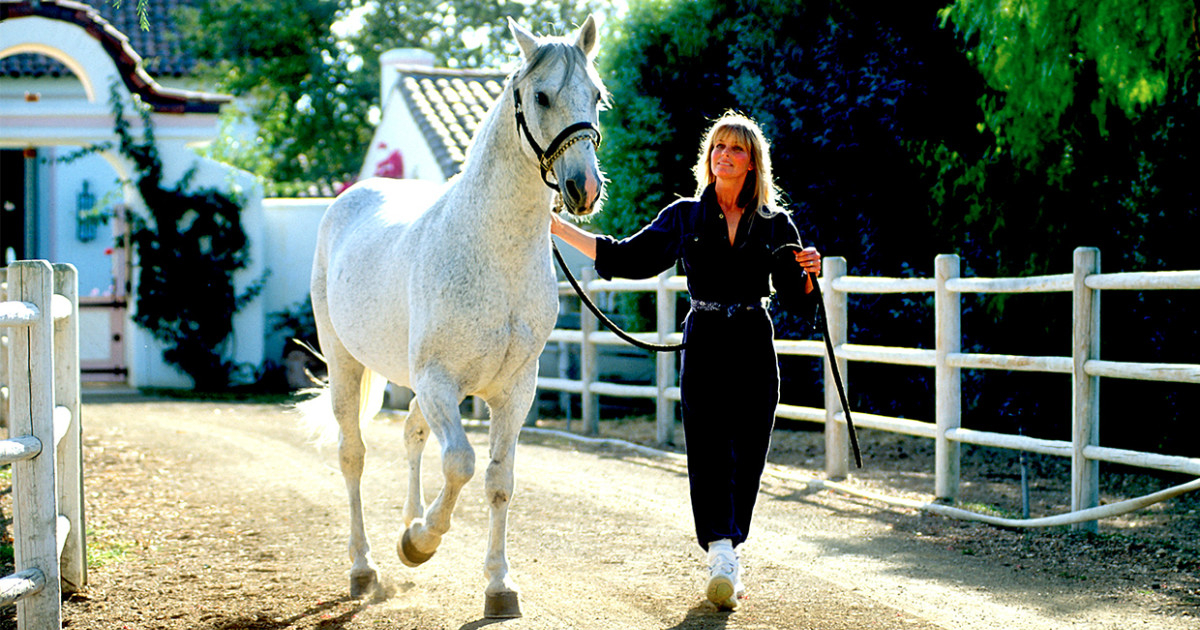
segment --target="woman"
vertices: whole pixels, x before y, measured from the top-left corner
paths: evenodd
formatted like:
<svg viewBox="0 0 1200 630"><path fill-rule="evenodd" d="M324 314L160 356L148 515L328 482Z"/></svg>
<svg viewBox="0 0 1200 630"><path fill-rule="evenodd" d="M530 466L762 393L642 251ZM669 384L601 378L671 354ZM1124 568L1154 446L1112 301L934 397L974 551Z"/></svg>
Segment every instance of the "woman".
<svg viewBox="0 0 1200 630"><path fill-rule="evenodd" d="M651 224L624 240L590 234L553 215L550 231L595 261L596 272L603 277L646 278L657 274L683 260L692 305L684 324L685 350L682 355L680 381L692 508L699 545L708 552L709 574L705 595L721 609L736 609L743 590L736 547L745 541L769 446L778 399L779 373L773 345L773 328L766 307L773 283L781 299L801 304L813 290L811 274L820 274L821 256L815 248L802 249L797 231L788 214L778 206L778 193L772 177L768 143L758 125L745 116L729 112L716 121L705 136L695 170L697 197L678 200L662 210Z"/></svg>

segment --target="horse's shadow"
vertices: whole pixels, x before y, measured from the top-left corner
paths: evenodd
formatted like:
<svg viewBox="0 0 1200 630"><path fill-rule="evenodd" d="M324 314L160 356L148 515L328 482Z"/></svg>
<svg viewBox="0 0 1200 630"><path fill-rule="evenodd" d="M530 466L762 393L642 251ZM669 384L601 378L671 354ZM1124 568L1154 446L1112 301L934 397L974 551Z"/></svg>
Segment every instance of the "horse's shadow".
<svg viewBox="0 0 1200 630"><path fill-rule="evenodd" d="M703 602L695 606L687 612L685 617L677 624L665 630L724 630L727 626L731 612L718 610L711 603ZM508 621L507 619L490 619L484 618L462 625L458 630L478 630L487 626Z"/></svg>

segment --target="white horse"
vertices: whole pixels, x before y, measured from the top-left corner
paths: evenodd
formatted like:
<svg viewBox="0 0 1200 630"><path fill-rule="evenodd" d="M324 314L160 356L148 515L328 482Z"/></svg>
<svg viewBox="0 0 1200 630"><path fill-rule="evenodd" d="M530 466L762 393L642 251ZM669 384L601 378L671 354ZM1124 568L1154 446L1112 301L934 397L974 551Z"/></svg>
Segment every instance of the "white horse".
<svg viewBox="0 0 1200 630"><path fill-rule="evenodd" d="M406 528L396 546L402 562L415 567L432 557L448 528L458 495L475 471L475 454L462 426L458 405L470 394L484 399L490 408L490 450L484 488L490 508L490 530L486 560L485 617L520 617L517 588L510 576L505 549L507 509L514 490L514 457L518 433L535 396L537 360L555 323L558 305L548 219L558 185L566 211L581 217L597 210L603 183L595 153L601 137L595 127L605 92L593 65L599 32L590 16L572 39L538 38L509 20L510 30L522 52L523 66L511 78L475 136L462 173L444 188L408 181L370 179L349 188L332 203L321 222L310 286L320 345L329 367L329 386L321 400L329 400L340 431L339 456L350 502L351 596L372 595L380 584L364 528L360 486L365 450L359 424L379 412L385 381L408 386L416 393L404 428L411 475L404 512ZM423 503L420 472L422 451L431 430L440 444L445 485L427 509Z"/></svg>

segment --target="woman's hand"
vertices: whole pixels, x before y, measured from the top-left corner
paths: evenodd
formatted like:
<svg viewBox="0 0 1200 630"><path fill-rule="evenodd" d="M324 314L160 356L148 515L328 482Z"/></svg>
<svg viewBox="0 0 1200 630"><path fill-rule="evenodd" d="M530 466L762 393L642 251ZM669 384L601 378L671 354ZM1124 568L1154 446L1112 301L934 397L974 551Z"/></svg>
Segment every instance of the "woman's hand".
<svg viewBox="0 0 1200 630"><path fill-rule="evenodd" d="M797 262L805 272L815 274L819 276L821 272L821 255L815 247L809 247L802 250L794 251L795 258Z"/></svg>
<svg viewBox="0 0 1200 630"><path fill-rule="evenodd" d="M596 236L569 223L558 214L551 213L550 224L550 233L581 252L591 260L595 260L596 254Z"/></svg>

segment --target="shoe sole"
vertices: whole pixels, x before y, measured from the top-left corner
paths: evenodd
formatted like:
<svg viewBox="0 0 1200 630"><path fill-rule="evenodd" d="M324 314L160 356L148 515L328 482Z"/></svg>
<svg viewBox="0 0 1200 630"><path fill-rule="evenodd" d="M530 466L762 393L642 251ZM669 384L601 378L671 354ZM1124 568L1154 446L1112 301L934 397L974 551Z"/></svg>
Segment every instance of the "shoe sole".
<svg viewBox="0 0 1200 630"><path fill-rule="evenodd" d="M734 593L734 586L732 580L724 576L718 576L710 579L706 591L706 595L709 601L716 605L718 608L731 610L736 609L737 603Z"/></svg>

